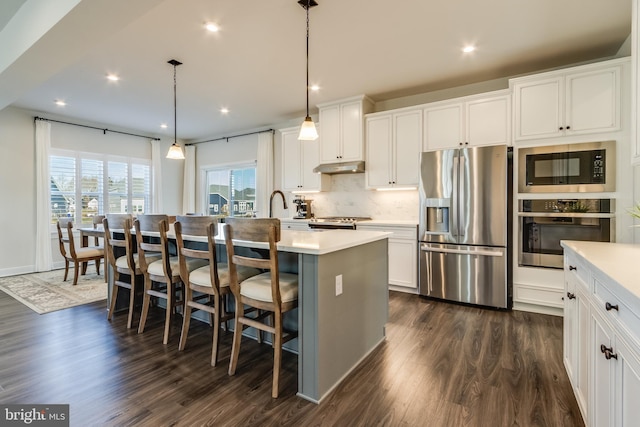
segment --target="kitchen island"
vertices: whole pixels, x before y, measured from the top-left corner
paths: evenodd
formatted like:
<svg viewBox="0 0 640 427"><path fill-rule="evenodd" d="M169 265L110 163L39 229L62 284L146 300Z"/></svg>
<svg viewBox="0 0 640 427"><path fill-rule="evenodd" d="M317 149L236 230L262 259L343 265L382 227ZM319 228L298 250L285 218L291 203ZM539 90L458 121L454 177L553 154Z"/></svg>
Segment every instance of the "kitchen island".
<svg viewBox="0 0 640 427"><path fill-rule="evenodd" d="M284 255L295 254L297 259L297 272L299 276L298 341L298 395L308 400L318 403L372 351L385 340L385 327L388 317L388 266L387 257L389 233L369 231L337 230L327 230L319 232L282 230L278 250ZM238 241L238 246L261 247Z"/></svg>
<svg viewBox="0 0 640 427"><path fill-rule="evenodd" d="M288 350L298 351L298 396L318 404L326 396L372 351L385 340L385 327L388 317L388 238L392 233L373 231L339 230L307 231L289 231L283 229L277 246L279 254L280 270L299 274L299 305L296 318L288 319L298 330L297 346ZM260 250L269 248L267 244L233 240L236 246ZM218 249L218 255L225 260L224 237L220 229L215 242L221 245ZM167 235L174 239L173 226ZM194 238L205 243L207 238Z"/></svg>

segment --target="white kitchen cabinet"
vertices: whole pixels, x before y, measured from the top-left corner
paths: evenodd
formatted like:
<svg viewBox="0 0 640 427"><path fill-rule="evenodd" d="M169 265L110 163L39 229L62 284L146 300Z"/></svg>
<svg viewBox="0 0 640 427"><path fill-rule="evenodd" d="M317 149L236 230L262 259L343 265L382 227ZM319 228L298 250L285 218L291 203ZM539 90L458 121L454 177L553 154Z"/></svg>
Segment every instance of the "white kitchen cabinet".
<svg viewBox="0 0 640 427"><path fill-rule="evenodd" d="M564 364L575 394L580 409L583 414L587 414L589 359L589 325L590 319L589 304L588 273L585 267L574 257L569 256L566 261L568 265L565 267L568 272L565 277L563 348Z"/></svg>
<svg viewBox="0 0 640 427"><path fill-rule="evenodd" d="M396 111L392 113L376 113L367 116L365 120L366 126L366 187L371 189L418 186L419 177L419 159L422 143L422 111L418 109Z"/></svg>
<svg viewBox="0 0 640 427"><path fill-rule="evenodd" d="M591 426L636 426L640 417L640 406L637 401L640 394L640 298L626 286L635 287L635 276L619 272L626 270L633 271L633 260L637 259L637 248L632 245L608 244L589 242L563 242L565 257L565 284L568 296L575 290L575 298L565 298L564 361L586 425ZM629 277L621 282L617 280L624 276Z"/></svg>
<svg viewBox="0 0 640 427"><path fill-rule="evenodd" d="M363 136L364 128L364 115L373 110L373 102L367 97L363 95L334 102L318 105L320 128L319 134L320 156L320 164L364 160L364 140Z"/></svg>
<svg viewBox="0 0 640 427"><path fill-rule="evenodd" d="M506 144L511 145L511 96L509 91L498 91L430 104L424 107L424 151L442 149L453 148L463 145L477 146Z"/></svg>
<svg viewBox="0 0 640 427"><path fill-rule="evenodd" d="M566 136L570 135L616 131L620 129L620 92L621 62L628 59L609 61L523 77L509 80L513 90L515 141Z"/></svg>
<svg viewBox="0 0 640 427"><path fill-rule="evenodd" d="M390 289L405 292L414 293L418 293L417 268L418 256L417 233L417 224L406 225L371 223L358 223L357 230L364 230L390 232L393 233L388 240L388 253L389 281Z"/></svg>
<svg viewBox="0 0 640 427"><path fill-rule="evenodd" d="M319 164L319 148L318 141L298 141L299 127L280 130L282 138L282 190L295 192L314 191L323 191L328 189L330 182L330 177L312 172L314 167Z"/></svg>

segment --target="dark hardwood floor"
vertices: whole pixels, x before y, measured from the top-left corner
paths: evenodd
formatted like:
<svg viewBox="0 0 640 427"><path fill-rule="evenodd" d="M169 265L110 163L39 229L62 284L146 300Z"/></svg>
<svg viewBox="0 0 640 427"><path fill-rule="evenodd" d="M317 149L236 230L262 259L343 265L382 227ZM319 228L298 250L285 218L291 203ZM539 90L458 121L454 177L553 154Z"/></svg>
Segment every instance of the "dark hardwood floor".
<svg viewBox="0 0 640 427"><path fill-rule="evenodd" d="M411 295L391 293L387 339L318 406L297 397L297 356L284 352L279 399L270 398L272 348L244 339L236 376L228 377L227 372L232 334L222 333L221 362L217 368L210 367L211 333L209 326L194 320L185 352L178 352L179 316L167 346L162 345L163 311L151 311L144 335L126 329L126 314L115 315L113 322L106 321L105 302L39 315L0 291L0 403L68 403L72 426L249 426L253 425L298 426L581 426L582 420L562 363L562 318L521 312L502 312L431 301Z"/></svg>

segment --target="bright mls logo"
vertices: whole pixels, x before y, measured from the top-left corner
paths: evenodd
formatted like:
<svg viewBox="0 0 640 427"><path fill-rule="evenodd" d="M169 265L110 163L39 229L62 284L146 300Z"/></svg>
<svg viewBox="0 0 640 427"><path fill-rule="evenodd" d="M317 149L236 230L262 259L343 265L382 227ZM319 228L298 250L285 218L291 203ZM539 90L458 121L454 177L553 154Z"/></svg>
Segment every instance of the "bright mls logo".
<svg viewBox="0 0 640 427"><path fill-rule="evenodd" d="M69 427L69 405L61 404L56 405L0 405L0 426L26 426L24 425L43 427Z"/></svg>

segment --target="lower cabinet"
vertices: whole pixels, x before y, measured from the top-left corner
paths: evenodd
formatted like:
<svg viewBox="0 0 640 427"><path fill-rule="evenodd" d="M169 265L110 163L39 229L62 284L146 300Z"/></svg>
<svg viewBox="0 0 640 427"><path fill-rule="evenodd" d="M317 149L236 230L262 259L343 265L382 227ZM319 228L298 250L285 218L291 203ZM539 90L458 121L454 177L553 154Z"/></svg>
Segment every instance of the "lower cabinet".
<svg viewBox="0 0 640 427"><path fill-rule="evenodd" d="M418 293L417 268L418 253L417 232L417 225L406 226L369 224L365 225L358 224L357 229L364 230L390 232L394 234L388 240L388 251L389 281L390 289L395 290L413 293Z"/></svg>
<svg viewBox="0 0 640 427"><path fill-rule="evenodd" d="M575 252L565 246L565 282L563 354L564 363L586 426L609 426L624 427L640 425L640 343L637 323L640 319L640 311L636 305L617 296L621 294L618 284L599 271Z"/></svg>

